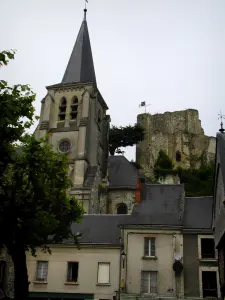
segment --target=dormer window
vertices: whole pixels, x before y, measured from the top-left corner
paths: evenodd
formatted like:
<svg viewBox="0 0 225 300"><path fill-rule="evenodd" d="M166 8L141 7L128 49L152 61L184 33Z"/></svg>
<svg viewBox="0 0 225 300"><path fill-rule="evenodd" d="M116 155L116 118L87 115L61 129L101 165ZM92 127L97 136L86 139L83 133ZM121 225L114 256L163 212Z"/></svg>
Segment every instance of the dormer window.
<svg viewBox="0 0 225 300"><path fill-rule="evenodd" d="M97 120L97 124L100 131L101 129L101 120L102 122L101 112L102 111L98 110Z"/></svg>
<svg viewBox="0 0 225 300"><path fill-rule="evenodd" d="M71 120L75 120L77 119L78 109L78 98L76 97L74 97L72 101L71 107L71 111L70 116L71 114Z"/></svg>
<svg viewBox="0 0 225 300"><path fill-rule="evenodd" d="M66 98L63 97L60 102L59 111L59 121L64 121L66 116L66 112L67 102Z"/></svg>

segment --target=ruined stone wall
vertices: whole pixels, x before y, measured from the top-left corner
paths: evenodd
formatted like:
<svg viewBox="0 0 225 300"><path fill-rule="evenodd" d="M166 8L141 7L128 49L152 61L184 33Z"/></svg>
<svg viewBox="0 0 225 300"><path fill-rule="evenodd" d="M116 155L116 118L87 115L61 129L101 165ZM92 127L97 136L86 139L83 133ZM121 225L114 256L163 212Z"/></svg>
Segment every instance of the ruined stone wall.
<svg viewBox="0 0 225 300"><path fill-rule="evenodd" d="M203 158L208 161L215 157L216 139L213 137L204 136L204 131L201 126L201 122L199 119L198 111L193 109L189 109L184 111L166 112L163 114L157 114L153 115L149 114L139 114L136 121L145 129L145 140L139 143L136 148L136 160L138 164L140 164L146 176L151 176L155 163L157 159L159 150L165 151L175 164L185 168L194 167L198 168L200 166L202 157ZM181 162L176 161L176 154L179 150L181 159Z"/></svg>

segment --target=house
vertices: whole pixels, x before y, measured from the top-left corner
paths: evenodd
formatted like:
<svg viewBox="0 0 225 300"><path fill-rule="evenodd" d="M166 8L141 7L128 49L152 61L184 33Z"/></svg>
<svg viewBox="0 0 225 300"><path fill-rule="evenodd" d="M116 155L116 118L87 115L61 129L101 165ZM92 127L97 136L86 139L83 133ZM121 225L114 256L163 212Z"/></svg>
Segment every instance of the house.
<svg viewBox="0 0 225 300"><path fill-rule="evenodd" d="M141 201L134 204L131 214L85 215L80 224L73 224L72 229L74 233L80 232L81 236L79 251L70 240L60 245L51 245L52 255L38 251L36 257L27 254L27 263L30 283L30 299L37 299L41 298L48 299L121 299L152 298L200 298L220 296L218 277L217 257L214 248L214 240L211 229L213 197L185 198L184 190L182 185L156 184L145 183Z"/></svg>
<svg viewBox="0 0 225 300"><path fill-rule="evenodd" d="M225 136L222 122L220 131L216 137L216 148L215 169L214 192L213 218L212 228L213 228L215 240L215 246L218 251L219 271L220 275L220 279L221 293L223 298L225 295L225 270L224 266L225 256L225 200L225 142Z"/></svg>

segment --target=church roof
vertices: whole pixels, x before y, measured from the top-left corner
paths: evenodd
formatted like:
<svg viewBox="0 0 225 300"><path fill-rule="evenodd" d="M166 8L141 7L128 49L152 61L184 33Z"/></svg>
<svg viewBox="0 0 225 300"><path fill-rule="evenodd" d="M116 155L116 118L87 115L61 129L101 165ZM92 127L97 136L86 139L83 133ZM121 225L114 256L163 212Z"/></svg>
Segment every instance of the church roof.
<svg viewBox="0 0 225 300"><path fill-rule="evenodd" d="M69 60L65 73L62 80L62 84L75 83L84 83L91 82L96 83L96 79L94 66L91 47L87 23L86 18L86 8L84 11L84 18L79 31L76 41Z"/></svg>

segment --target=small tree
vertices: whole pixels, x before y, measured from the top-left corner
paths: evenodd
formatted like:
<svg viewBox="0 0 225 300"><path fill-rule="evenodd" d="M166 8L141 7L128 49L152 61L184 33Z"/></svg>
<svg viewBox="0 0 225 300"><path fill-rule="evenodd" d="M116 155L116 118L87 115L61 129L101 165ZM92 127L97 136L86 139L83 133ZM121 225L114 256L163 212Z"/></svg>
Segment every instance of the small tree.
<svg viewBox="0 0 225 300"><path fill-rule="evenodd" d="M43 247L49 250L48 246L50 242L49 238L51 235L53 243L60 243L65 239L73 238L76 243L76 238L71 231L71 223L80 221L83 211L74 198L68 196L68 190L71 186L71 182L68 178L68 165L66 156L53 151L50 145L44 140L37 141L34 137L27 136L23 141L19 153L15 154L12 165L10 164L4 174L2 184L0 210L0 231L1 241L7 248L13 260L15 272L15 299L20 300L24 300L28 299L28 279L26 263L26 251L30 249L34 256L37 247Z"/></svg>
<svg viewBox="0 0 225 300"><path fill-rule="evenodd" d="M112 128L110 128L109 135L109 151L112 156L116 153L114 152L121 154L122 152L121 147L133 146L144 139L144 130L140 125L136 124L134 126L130 125L129 126L121 127L112 126Z"/></svg>

